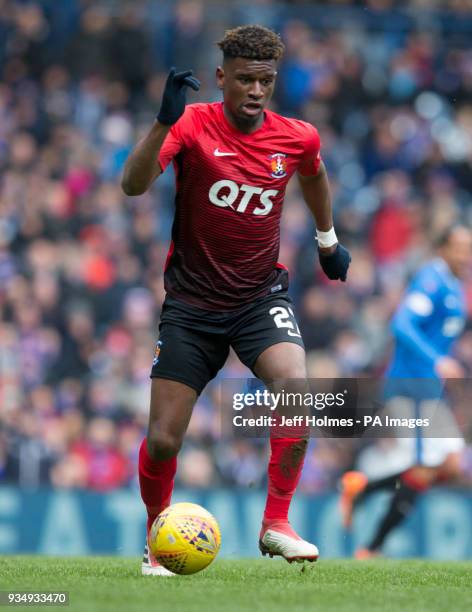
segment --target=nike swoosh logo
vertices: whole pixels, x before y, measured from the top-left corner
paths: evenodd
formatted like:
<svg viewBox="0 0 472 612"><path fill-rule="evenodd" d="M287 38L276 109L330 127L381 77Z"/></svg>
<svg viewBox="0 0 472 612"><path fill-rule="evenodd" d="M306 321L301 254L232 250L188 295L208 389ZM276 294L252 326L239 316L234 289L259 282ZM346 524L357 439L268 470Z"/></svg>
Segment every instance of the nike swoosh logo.
<svg viewBox="0 0 472 612"><path fill-rule="evenodd" d="M236 156L237 154L238 153L229 152L225 152L219 151L219 148L216 148L213 153L215 157L232 156Z"/></svg>

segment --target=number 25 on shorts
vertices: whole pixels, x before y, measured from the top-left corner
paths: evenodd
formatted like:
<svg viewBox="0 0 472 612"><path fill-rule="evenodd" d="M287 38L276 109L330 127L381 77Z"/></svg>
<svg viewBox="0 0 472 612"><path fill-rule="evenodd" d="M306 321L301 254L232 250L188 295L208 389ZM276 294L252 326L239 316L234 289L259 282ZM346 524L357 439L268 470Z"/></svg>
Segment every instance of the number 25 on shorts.
<svg viewBox="0 0 472 612"><path fill-rule="evenodd" d="M295 316L293 311L291 307L286 308L281 306L275 306L269 310L269 314L273 317L274 322L277 328L286 328L289 336L300 338L301 334L298 326L296 322Z"/></svg>

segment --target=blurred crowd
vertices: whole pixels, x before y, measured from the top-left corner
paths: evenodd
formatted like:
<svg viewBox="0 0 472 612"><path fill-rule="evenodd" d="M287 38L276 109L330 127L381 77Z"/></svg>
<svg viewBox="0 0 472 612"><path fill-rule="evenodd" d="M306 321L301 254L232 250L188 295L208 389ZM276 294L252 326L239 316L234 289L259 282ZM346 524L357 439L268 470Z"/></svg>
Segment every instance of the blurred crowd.
<svg viewBox="0 0 472 612"><path fill-rule="evenodd" d="M147 424L151 366L164 291L162 271L170 239L174 191L172 169L166 172L146 195L128 198L119 190L122 166L132 146L151 124L157 112L168 67L193 68L203 85L192 101L219 100L213 77L220 53L214 44L228 27L256 21L281 31L287 51L280 68L273 110L315 123L322 137L322 155L330 173L338 236L351 250L353 258L348 284L331 283L319 273L313 237L314 228L295 181L289 186L284 211L280 259L291 271L291 290L307 350L309 374L313 377L381 376L390 351L389 321L410 274L430 253L433 236L456 219L472 223L472 3L468 0L398 2L389 0L277 3L269 0L235 3L192 0L115 2L109 1L0 0L0 481L34 487L47 484L105 491L121 486L136 486L137 451ZM177 482L190 486L258 486L264 483L267 443L220 439L211 392L199 399L181 458ZM352 465L357 444L316 439L310 446L301 485L306 492L331 490L342 471ZM457 354L472 374L472 328L465 329ZM244 378L251 374L231 356L220 377ZM464 456L464 480L472 484L472 453ZM467 288L472 309L472 287Z"/></svg>

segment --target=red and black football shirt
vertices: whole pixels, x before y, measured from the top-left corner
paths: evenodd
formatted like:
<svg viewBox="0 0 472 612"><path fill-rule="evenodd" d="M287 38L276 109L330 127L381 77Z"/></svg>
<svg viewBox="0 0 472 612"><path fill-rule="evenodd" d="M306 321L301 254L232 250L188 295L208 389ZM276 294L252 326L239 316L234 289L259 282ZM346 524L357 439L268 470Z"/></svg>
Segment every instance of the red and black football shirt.
<svg viewBox="0 0 472 612"><path fill-rule="evenodd" d="M281 271L277 263L280 240L280 221L286 186L292 175L297 171L304 175L317 174L320 162L320 139L316 129L304 121L283 117L266 109L263 125L252 134L244 134L231 125L224 115L222 103L187 105L185 113L171 129L161 149L158 162L163 170L173 159L177 178L176 207L172 233L172 243L165 274L165 290L173 297L208 310L234 310L268 293L278 282Z"/></svg>

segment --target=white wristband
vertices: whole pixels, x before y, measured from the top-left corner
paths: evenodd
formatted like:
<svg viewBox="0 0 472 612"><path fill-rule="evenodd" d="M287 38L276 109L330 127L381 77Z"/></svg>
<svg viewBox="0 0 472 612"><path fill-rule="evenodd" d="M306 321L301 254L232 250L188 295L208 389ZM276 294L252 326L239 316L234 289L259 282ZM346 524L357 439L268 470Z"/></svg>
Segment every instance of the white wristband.
<svg viewBox="0 0 472 612"><path fill-rule="evenodd" d="M316 230L316 238L318 242L318 246L322 248L327 248L332 246L338 242L338 240L333 226L329 231L324 231Z"/></svg>

